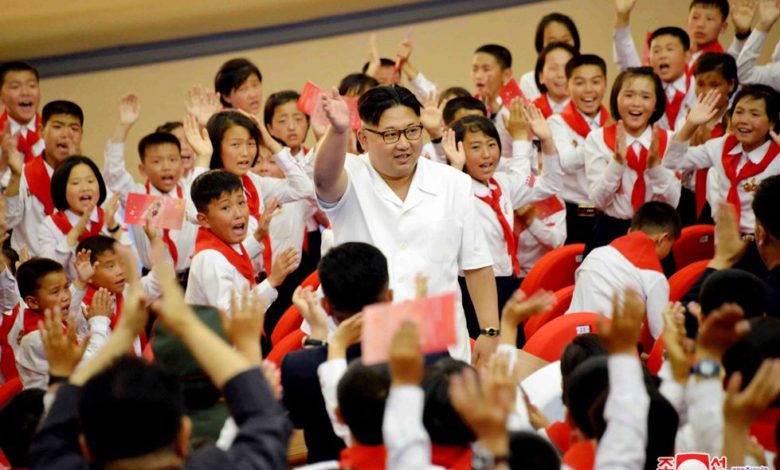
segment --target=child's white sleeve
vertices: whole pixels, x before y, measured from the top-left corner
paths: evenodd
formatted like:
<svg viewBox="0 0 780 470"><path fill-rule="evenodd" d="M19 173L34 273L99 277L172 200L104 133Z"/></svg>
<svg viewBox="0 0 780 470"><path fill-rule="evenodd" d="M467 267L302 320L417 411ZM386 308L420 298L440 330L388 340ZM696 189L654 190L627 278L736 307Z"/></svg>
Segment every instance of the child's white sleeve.
<svg viewBox="0 0 780 470"><path fill-rule="evenodd" d="M104 156L104 165L103 174L107 188L113 193L119 193L122 206L126 203L128 193L134 191L135 181L126 168L124 156L125 152L125 143L115 143L109 140L106 145Z"/></svg>
<svg viewBox="0 0 780 470"><path fill-rule="evenodd" d="M306 199L310 200L316 204L316 199L313 181L293 158L288 147L284 147L280 152L274 155L274 159L287 177L283 179L266 177L258 177L257 181L261 182L262 186L261 190L264 204L267 204L273 197L281 204Z"/></svg>
<svg viewBox="0 0 780 470"><path fill-rule="evenodd" d="M32 388L47 389L48 385L48 378L49 364L44 350L39 331L34 331L27 334L22 338L21 343L16 352L16 364L20 379L25 389Z"/></svg>
<svg viewBox="0 0 780 470"><path fill-rule="evenodd" d="M598 209L603 210L611 205L615 197L621 182L625 166L619 163L614 159L613 155L605 154L600 150L592 132L585 141L583 152L585 156L585 167L591 200Z"/></svg>
<svg viewBox="0 0 780 470"><path fill-rule="evenodd" d="M676 175L674 171L670 170L660 165L651 169L647 169L645 173L649 186L652 190L651 200L665 202L673 207L677 207L681 194L681 181Z"/></svg>
<svg viewBox="0 0 780 470"><path fill-rule="evenodd" d="M776 89L780 89L780 63L776 62L772 62L765 65L756 65L768 34L754 29L737 58L738 76L740 83L747 84L762 84L770 86Z"/></svg>
<svg viewBox="0 0 780 470"><path fill-rule="evenodd" d="M429 436L423 424L423 416L425 396L423 390L418 386L404 385L402 386L391 386L385 405L382 429L383 438L387 453L387 470L402 470L414 468L427 468L431 462L431 445Z"/></svg>
<svg viewBox="0 0 780 470"><path fill-rule="evenodd" d="M10 268L6 267L0 272L0 312L7 312L13 310L20 299L20 297L16 280L12 274Z"/></svg>
<svg viewBox="0 0 780 470"><path fill-rule="evenodd" d="M613 48L614 60L620 71L623 71L631 67L638 67L642 65L631 32L631 28L629 26L622 28L615 28L613 32Z"/></svg>
<svg viewBox="0 0 780 470"><path fill-rule="evenodd" d="M337 393L338 384L347 369L347 363L345 359L335 359L326 361L319 366L317 372L319 379L322 395L325 403L326 409L335 434L344 441L347 447L351 446L350 432L348 427L337 420L335 411L338 406Z"/></svg>

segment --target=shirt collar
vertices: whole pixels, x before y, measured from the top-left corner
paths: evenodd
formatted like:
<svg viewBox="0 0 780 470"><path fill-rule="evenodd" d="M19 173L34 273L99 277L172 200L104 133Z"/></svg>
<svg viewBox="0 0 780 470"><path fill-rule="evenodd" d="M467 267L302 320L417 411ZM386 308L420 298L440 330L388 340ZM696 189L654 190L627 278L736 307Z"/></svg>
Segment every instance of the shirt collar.
<svg viewBox="0 0 780 470"><path fill-rule="evenodd" d="M741 143L738 143L729 153L729 155L741 155L745 154L750 161L754 163L759 163L767 153L771 142L769 140L757 148L750 152L746 152L744 151Z"/></svg>
<svg viewBox="0 0 780 470"><path fill-rule="evenodd" d="M588 116L578 109L575 108L577 113L579 113L589 126L593 130L597 129L601 127L601 111L599 110L595 116L596 117L592 117Z"/></svg>
<svg viewBox="0 0 780 470"><path fill-rule="evenodd" d="M674 94L673 91L678 91L684 94L687 93L686 82L687 84L687 78L685 74L682 74L678 79L673 82L664 84L664 89L668 97L671 93L673 98Z"/></svg>
<svg viewBox="0 0 780 470"><path fill-rule="evenodd" d="M568 104L570 100L571 99L567 99L560 103L557 103L548 96L547 100L555 114L559 114L565 109Z"/></svg>
<svg viewBox="0 0 780 470"><path fill-rule="evenodd" d="M649 149L651 141L652 135L652 126L648 125L641 135L637 138L630 135L626 134L626 143L628 148L635 143L638 143L644 147L644 148Z"/></svg>
<svg viewBox="0 0 780 470"><path fill-rule="evenodd" d="M68 208L65 212L66 216L73 227L80 221L81 216L75 213ZM98 211L98 207L96 206L90 215L90 222L95 222L96 224L99 220Z"/></svg>
<svg viewBox="0 0 780 470"><path fill-rule="evenodd" d="M27 132L35 132L35 127L36 119L34 118L25 124L21 124L16 121L8 114L8 121L10 124L10 130L12 135L16 135L21 131L23 136L26 137Z"/></svg>

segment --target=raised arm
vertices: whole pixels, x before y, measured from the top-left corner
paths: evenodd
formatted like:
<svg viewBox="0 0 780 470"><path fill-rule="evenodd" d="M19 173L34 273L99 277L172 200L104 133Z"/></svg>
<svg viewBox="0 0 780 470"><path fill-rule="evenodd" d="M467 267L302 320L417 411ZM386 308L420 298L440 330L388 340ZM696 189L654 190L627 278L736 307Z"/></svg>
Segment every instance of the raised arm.
<svg viewBox="0 0 780 470"><path fill-rule="evenodd" d="M738 76L740 83L757 83L769 85L776 88L780 85L780 64L773 62L760 66L756 65L769 32L780 17L780 0L760 0L758 8L758 19L755 30L751 34L737 58Z"/></svg>
<svg viewBox="0 0 780 470"><path fill-rule="evenodd" d="M349 127L349 110L346 104L338 94L337 90L333 89L330 96L324 93L321 97L323 108L331 124L322 140L320 141L314 166L314 180L317 197L327 203L334 203L340 200L346 191L348 182L348 177L344 167L347 150Z"/></svg>
<svg viewBox="0 0 780 470"><path fill-rule="evenodd" d="M616 15L615 28L613 34L613 50L615 63L622 72L628 68L641 66L641 61L636 49L631 33L630 26L630 14L637 0L615 0Z"/></svg>
<svg viewBox="0 0 780 470"><path fill-rule="evenodd" d="M140 102L135 94L127 94L121 98L118 108L118 120L110 140L106 145L104 167L104 174L107 187L112 192L120 195L122 202L126 202L127 194L132 191L135 181L126 168L125 157L125 142L129 132L140 116Z"/></svg>

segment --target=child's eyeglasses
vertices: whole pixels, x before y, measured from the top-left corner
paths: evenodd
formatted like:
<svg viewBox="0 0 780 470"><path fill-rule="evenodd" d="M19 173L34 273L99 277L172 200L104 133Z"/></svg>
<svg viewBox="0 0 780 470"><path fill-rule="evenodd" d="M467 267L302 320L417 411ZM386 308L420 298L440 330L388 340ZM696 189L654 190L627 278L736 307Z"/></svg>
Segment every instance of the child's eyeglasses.
<svg viewBox="0 0 780 470"><path fill-rule="evenodd" d="M400 139L402 133L408 141L415 141L421 139L423 126L421 125L413 125L401 130L396 130L378 131L366 128L364 128L365 131L382 136L383 142L386 144L392 144L397 143Z"/></svg>

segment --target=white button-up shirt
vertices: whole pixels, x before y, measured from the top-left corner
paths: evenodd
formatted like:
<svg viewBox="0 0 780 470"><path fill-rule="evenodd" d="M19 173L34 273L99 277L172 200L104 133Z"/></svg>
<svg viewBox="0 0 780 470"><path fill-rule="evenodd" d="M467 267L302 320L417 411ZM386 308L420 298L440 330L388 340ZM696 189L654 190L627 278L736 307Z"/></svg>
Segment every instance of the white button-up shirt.
<svg viewBox="0 0 780 470"><path fill-rule="evenodd" d="M471 270L492 266L492 260L481 227L475 223L477 201L472 192L470 178L464 173L419 157L407 196L403 201L394 193L371 164L367 156L355 157L347 156L345 164L348 181L346 192L336 204L319 202L331 220L336 244L354 241L369 243L377 247L387 257L391 287L397 301L415 298L415 278L418 273L428 276L429 294L459 292L457 278L459 270ZM464 314L460 300L457 302L456 321L459 343L449 351L456 358L469 361L470 352Z"/></svg>
<svg viewBox="0 0 780 470"><path fill-rule="evenodd" d="M19 194L7 198L7 225L13 229L11 240L11 246L18 252L23 245L27 246L32 256L40 256L41 252L38 242L38 233L42 224L47 217L44 206L30 191L30 184L27 180L25 172L23 170L20 181ZM44 161L45 168L50 179L54 170L48 163Z"/></svg>
<svg viewBox="0 0 780 470"><path fill-rule="evenodd" d="M547 119L553 134L554 142L560 156L561 167L564 173L563 186L560 195L565 201L580 205L590 205L589 189L585 170L584 137L571 128L559 114L555 114ZM600 112L594 119L580 113L589 125L591 131L600 128Z"/></svg>

